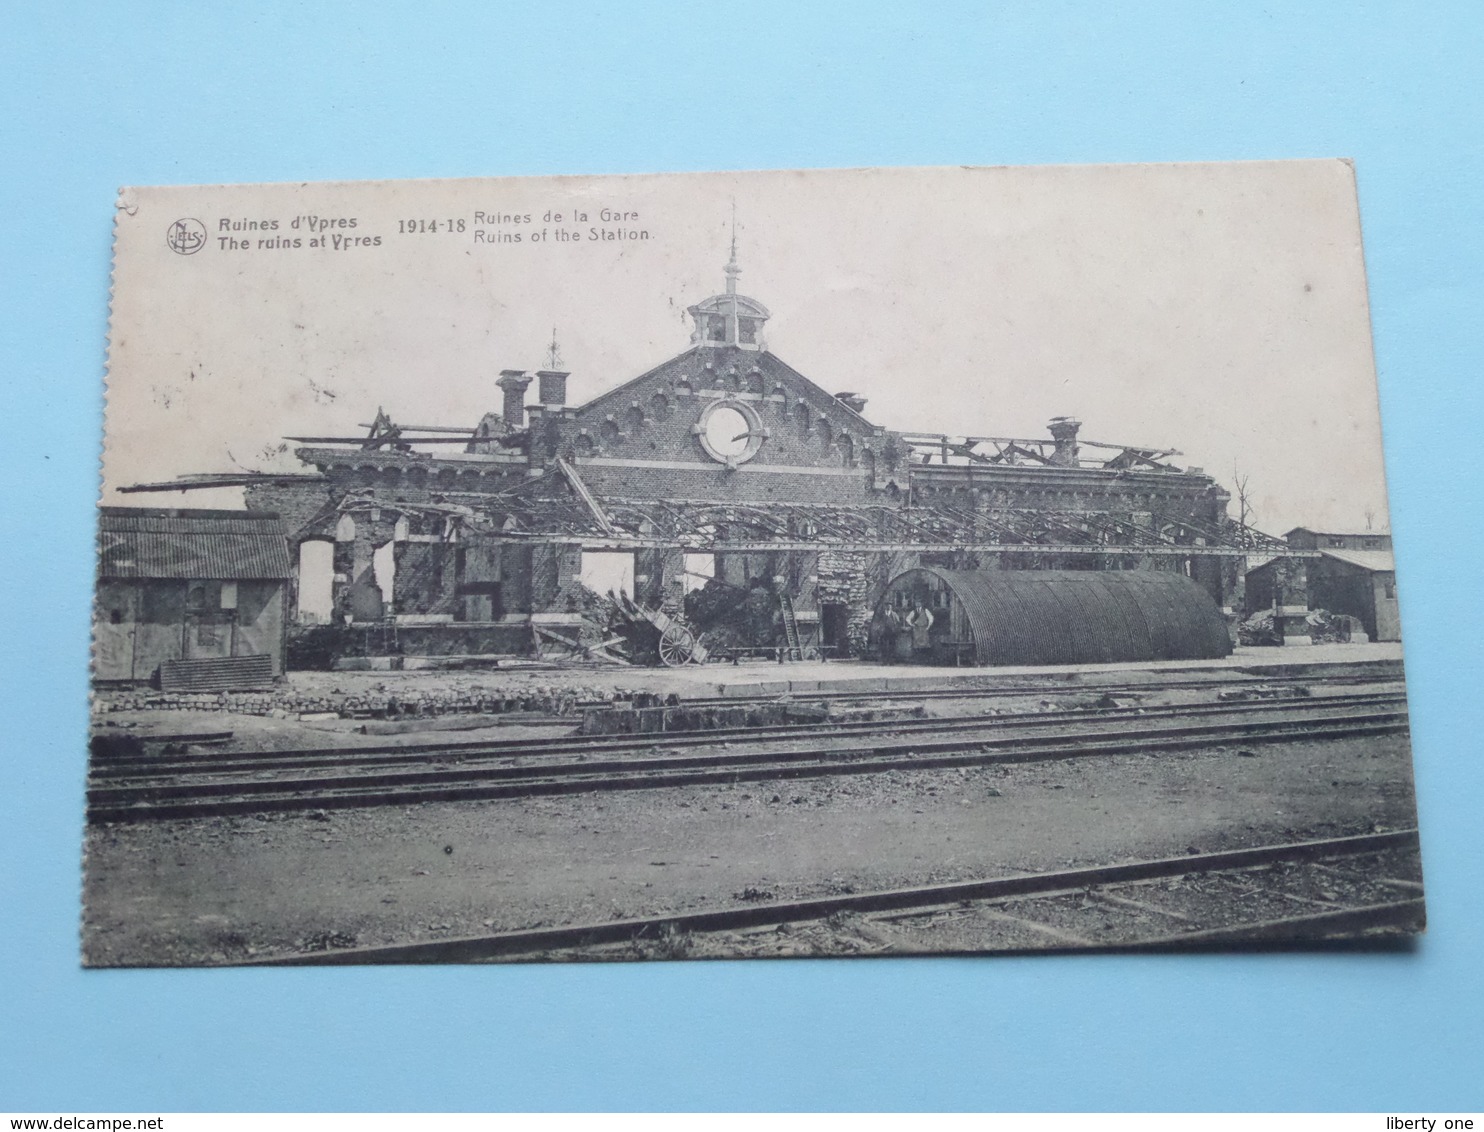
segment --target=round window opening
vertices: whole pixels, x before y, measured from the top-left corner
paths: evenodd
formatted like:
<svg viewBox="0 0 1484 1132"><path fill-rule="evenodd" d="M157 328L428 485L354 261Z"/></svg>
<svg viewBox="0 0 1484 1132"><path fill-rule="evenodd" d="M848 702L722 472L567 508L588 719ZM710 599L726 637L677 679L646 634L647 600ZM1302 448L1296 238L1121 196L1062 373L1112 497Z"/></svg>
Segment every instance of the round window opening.
<svg viewBox="0 0 1484 1132"><path fill-rule="evenodd" d="M743 403L732 401L719 401L711 404L703 413L696 431L703 448L712 459L733 466L751 459L756 454L767 434L758 417Z"/></svg>

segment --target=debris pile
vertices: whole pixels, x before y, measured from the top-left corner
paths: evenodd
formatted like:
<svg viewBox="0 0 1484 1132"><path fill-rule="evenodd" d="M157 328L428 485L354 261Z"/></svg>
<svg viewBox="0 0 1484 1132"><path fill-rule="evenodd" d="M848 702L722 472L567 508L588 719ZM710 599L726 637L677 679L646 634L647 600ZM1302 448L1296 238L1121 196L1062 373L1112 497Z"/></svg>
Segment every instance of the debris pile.
<svg viewBox="0 0 1484 1132"><path fill-rule="evenodd" d="M1343 614L1336 614L1323 609L1318 609L1310 612L1305 620L1312 639L1315 643L1348 642L1352 639L1352 634L1361 627L1357 619Z"/></svg>
<svg viewBox="0 0 1484 1132"><path fill-rule="evenodd" d="M1309 610L1303 622L1313 643L1342 643L1351 641L1362 629L1358 619L1344 614L1338 614L1322 609ZM1275 615L1271 609L1265 609L1254 614L1238 626L1238 643L1244 645L1277 645L1283 642L1275 623Z"/></svg>
<svg viewBox="0 0 1484 1132"><path fill-rule="evenodd" d="M383 686L362 692L313 692L286 686L271 690L210 693L166 693L151 689L102 690L95 694L94 711L100 714L128 711L159 710L221 712L292 719L304 715L333 714L343 718L391 718L453 714L502 714L516 712L532 712L575 717L579 704L625 699L631 694L593 688L540 685L523 689L478 687L389 691Z"/></svg>
<svg viewBox="0 0 1484 1132"><path fill-rule="evenodd" d="M1246 646L1274 646L1282 644L1282 638L1278 631L1275 616L1271 609L1265 609L1257 612L1238 626L1238 644Z"/></svg>
<svg viewBox="0 0 1484 1132"><path fill-rule="evenodd" d="M685 597L685 615L687 622L705 633L707 648L724 650L777 647L783 640L782 616L777 595L759 578L746 590L714 578Z"/></svg>
<svg viewBox="0 0 1484 1132"><path fill-rule="evenodd" d="M770 702L729 705L706 704L689 706L677 702L663 705L651 702L659 697L634 696L632 703L586 708L579 734L588 735L636 734L827 723L859 723L924 717L924 704L874 706L866 708L844 707L822 703L781 699Z"/></svg>

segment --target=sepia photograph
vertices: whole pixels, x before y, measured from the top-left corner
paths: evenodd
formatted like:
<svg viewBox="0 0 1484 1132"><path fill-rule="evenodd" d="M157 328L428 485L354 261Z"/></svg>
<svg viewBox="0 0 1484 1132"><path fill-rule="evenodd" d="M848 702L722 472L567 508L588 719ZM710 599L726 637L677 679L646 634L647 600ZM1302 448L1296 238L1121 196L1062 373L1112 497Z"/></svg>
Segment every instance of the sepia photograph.
<svg viewBox="0 0 1484 1132"><path fill-rule="evenodd" d="M124 188L117 202L94 610L81 947L86 967L663 960L1297 946L1325 940L1393 947L1426 923L1395 574L1354 167L1342 159L1163 165L915 168Z"/></svg>

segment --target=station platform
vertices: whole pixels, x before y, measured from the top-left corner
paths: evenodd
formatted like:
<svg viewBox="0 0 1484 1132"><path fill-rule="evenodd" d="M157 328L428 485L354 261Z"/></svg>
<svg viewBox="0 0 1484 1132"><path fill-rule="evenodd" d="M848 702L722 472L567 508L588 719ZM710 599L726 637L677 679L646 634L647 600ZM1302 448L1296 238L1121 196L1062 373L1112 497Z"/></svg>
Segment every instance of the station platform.
<svg viewBox="0 0 1484 1132"><path fill-rule="evenodd" d="M570 689L582 695L621 692L675 693L683 698L799 696L823 692L915 692L956 687L980 689L1009 685L1060 688L1164 680L1173 672L1230 678L1233 671L1244 671L1257 678L1374 669L1380 681L1399 677L1403 650L1400 642L1266 647L1240 646L1226 659L1132 662L1085 665L942 667L919 665L885 665L862 659L781 663L762 660L674 667L634 667L587 663L555 665L514 661L489 669L352 672L290 672L285 684L304 693L356 693L368 689L408 694L478 688Z"/></svg>
<svg viewBox="0 0 1484 1132"><path fill-rule="evenodd" d="M970 667L938 667L918 665L886 665L860 660L817 662L746 662L736 665L709 665L659 670L623 670L623 683L633 686L651 679L682 695L750 697L835 692L921 691L958 687L978 689L1007 684L1046 684L1049 688L1111 682L1137 682L1141 674L1154 682L1176 672L1229 677L1236 670L1261 678L1356 669L1358 675L1368 668L1378 669L1378 679L1396 678L1403 656L1401 643L1379 643L1237 648L1230 656L1221 659L1070 665Z"/></svg>

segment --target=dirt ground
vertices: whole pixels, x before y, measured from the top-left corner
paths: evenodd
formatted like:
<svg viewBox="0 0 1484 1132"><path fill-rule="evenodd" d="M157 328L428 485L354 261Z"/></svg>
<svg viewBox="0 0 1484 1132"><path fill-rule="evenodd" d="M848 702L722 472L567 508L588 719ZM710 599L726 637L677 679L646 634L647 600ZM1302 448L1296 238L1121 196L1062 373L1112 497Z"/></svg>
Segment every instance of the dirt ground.
<svg viewBox="0 0 1484 1132"><path fill-rule="evenodd" d="M669 912L753 900L782 899L959 880L1415 825L1408 741L1397 737L1259 746L1243 755L1236 747L954 771L895 772L802 781L633 791L534 799L190 820L91 827L87 833L83 948L89 965L164 965L231 962L301 949L394 943ZM201 728L214 717L184 712ZM283 735L264 720L263 736Z"/></svg>

